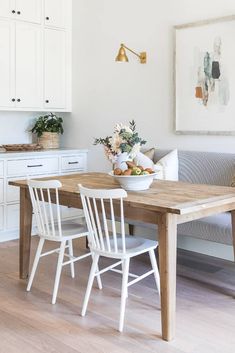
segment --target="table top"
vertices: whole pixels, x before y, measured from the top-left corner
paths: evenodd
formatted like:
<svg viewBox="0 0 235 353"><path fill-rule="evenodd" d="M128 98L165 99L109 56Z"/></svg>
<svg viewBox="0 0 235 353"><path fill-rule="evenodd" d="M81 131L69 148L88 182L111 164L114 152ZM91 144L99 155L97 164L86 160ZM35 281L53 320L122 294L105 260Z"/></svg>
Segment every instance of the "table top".
<svg viewBox="0 0 235 353"><path fill-rule="evenodd" d="M231 205L231 211L235 205L235 188L231 187L217 186L211 185L193 184L189 183L160 180L154 180L154 181L149 190L131 192L133 191L128 191L128 197L124 200L124 204L128 204L130 206L163 213L165 212L182 215L200 211L225 205ZM86 187L101 189L118 188L119 185L112 176L104 173L90 173L72 174L68 175L43 178L35 178L36 180L40 179L47 180L55 179L60 181L63 184L59 191L59 194L69 195L74 194L79 194L78 185L79 183ZM17 186L23 188L27 188L27 180L10 181L9 185Z"/></svg>

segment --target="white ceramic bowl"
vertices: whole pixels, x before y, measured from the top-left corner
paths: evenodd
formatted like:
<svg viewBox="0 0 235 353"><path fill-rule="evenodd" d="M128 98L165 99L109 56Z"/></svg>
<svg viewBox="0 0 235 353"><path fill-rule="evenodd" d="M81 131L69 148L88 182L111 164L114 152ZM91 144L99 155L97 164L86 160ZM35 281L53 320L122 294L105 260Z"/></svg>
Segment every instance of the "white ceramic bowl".
<svg viewBox="0 0 235 353"><path fill-rule="evenodd" d="M154 173L145 175L139 175L137 176L133 175L127 176L123 175L119 176L120 175L114 175L112 170L112 172L109 172L109 175L116 179L122 188L128 191L140 191L149 189L149 188L152 183L154 178L157 174L158 173Z"/></svg>

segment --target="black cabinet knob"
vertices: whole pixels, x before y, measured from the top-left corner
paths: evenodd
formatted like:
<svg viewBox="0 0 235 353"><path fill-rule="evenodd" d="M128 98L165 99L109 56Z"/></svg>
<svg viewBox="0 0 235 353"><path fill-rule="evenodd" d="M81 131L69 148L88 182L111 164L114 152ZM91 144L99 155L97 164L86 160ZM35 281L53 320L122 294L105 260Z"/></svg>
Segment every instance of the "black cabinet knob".
<svg viewBox="0 0 235 353"><path fill-rule="evenodd" d="M12 98L12 102L15 102L15 98Z"/></svg>
<svg viewBox="0 0 235 353"><path fill-rule="evenodd" d="M18 102L20 102L22 100L18 98L17 101Z"/></svg>
<svg viewBox="0 0 235 353"><path fill-rule="evenodd" d="M49 100L45 100L45 103L49 103Z"/></svg>
<svg viewBox="0 0 235 353"><path fill-rule="evenodd" d="M46 20L49 20L49 17L46 17Z"/></svg>
<svg viewBox="0 0 235 353"><path fill-rule="evenodd" d="M17 12L14 10L12 10L12 13L15 14Z"/></svg>
<svg viewBox="0 0 235 353"><path fill-rule="evenodd" d="M19 11L17 11L17 14L20 15L22 13Z"/></svg>

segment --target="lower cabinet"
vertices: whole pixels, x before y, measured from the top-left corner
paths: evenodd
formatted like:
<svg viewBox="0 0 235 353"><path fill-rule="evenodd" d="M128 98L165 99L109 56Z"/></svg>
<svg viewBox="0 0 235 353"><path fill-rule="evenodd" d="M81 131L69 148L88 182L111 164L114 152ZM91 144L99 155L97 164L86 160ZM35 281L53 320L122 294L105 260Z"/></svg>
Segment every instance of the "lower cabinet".
<svg viewBox="0 0 235 353"><path fill-rule="evenodd" d="M2 179L0 179L0 204L4 202L4 180Z"/></svg>
<svg viewBox="0 0 235 353"><path fill-rule="evenodd" d="M1 206L0 204L0 230L3 230L4 226L4 206Z"/></svg>
<svg viewBox="0 0 235 353"><path fill-rule="evenodd" d="M19 226L19 205L17 204L13 204L11 205L7 205L6 210L6 229L8 230L17 229Z"/></svg>
<svg viewBox="0 0 235 353"><path fill-rule="evenodd" d="M43 152L31 152L29 158L26 153L21 153L17 159L17 154L9 154L9 158L4 161L0 160L0 242L7 240L19 238L19 230L20 208L19 202L20 198L19 188L9 185L9 181L15 180L26 179L27 177L38 178L55 176L55 180L58 175L67 175L70 173L75 173L86 172L87 168L87 150L69 150L66 152L57 150L57 153L45 156ZM74 219L83 215L82 211L77 209L61 206L61 216L62 220ZM35 234L36 229L34 226L31 234ZM33 226L35 225L35 220L33 216ZM30 175L28 171L30 168ZM7 154L4 155L8 158Z"/></svg>

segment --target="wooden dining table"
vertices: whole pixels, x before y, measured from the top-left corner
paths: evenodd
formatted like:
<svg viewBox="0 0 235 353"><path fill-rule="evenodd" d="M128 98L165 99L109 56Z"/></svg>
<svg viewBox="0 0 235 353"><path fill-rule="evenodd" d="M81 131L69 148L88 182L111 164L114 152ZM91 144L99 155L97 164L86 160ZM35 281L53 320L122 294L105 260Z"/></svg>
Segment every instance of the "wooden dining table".
<svg viewBox="0 0 235 353"><path fill-rule="evenodd" d="M161 314L162 336L163 340L170 341L175 337L176 317L176 264L177 242L177 224L184 223L219 213L231 211L232 233L232 242L235 250L235 188L230 187L207 185L200 185L182 182L154 180L149 190L134 192L128 190L128 196L124 201L125 217L134 221L150 223L154 224L158 226L159 253L160 263L161 295ZM43 180L58 179L62 184L59 193L60 204L66 206L77 208L82 208L78 185L81 184L86 187L101 189L117 188L118 185L114 178L104 173L84 173L82 174L75 174L45 178ZM28 276L29 270L32 219L32 207L26 179L17 181L10 181L9 184L20 188L20 252L19 256L20 278L25 280Z"/></svg>

